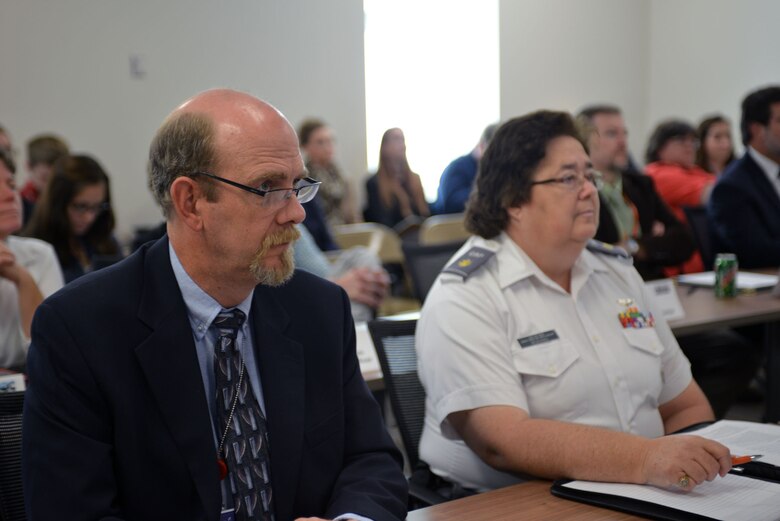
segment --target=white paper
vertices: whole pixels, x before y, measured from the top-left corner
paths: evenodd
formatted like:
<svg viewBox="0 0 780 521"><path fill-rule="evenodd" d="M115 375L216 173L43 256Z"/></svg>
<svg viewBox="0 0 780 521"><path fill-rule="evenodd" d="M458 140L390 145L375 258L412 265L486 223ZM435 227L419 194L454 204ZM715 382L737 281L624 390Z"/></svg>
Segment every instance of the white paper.
<svg viewBox="0 0 780 521"><path fill-rule="evenodd" d="M366 323L355 323L356 339L356 349L361 371L364 375L368 373L376 373L381 377L381 369L374 345Z"/></svg>
<svg viewBox="0 0 780 521"><path fill-rule="evenodd" d="M657 312L666 320L675 320L684 318L685 314L672 279L663 279L659 280L647 282L645 284L648 293L651 299L652 308Z"/></svg>
<svg viewBox="0 0 780 521"><path fill-rule="evenodd" d="M17 374L12 374L0 375L0 392L10 392L25 391L26 387L24 378L24 374L15 373Z"/></svg>
<svg viewBox="0 0 780 521"><path fill-rule="evenodd" d="M777 275L762 274L749 272L739 271L737 275L737 288L741 290L771 288L778 284L779 279ZM714 287L715 283L715 273L711 271L699 273L678 275L678 283L700 286Z"/></svg>
<svg viewBox="0 0 780 521"><path fill-rule="evenodd" d="M743 476L729 474L724 477L700 484L690 492L684 492L678 489L662 489L647 485L642 485L573 481L564 485L573 489L614 495L638 499L721 520L738 521L780 521L780 484L764 481ZM705 437L726 445L734 456L763 454L761 461L780 465L780 425L723 420L689 434Z"/></svg>
<svg viewBox="0 0 780 521"><path fill-rule="evenodd" d="M762 454L763 456L760 461L780 466L780 425L767 424L739 421L723 420L691 433L717 441L728 447L734 456Z"/></svg>

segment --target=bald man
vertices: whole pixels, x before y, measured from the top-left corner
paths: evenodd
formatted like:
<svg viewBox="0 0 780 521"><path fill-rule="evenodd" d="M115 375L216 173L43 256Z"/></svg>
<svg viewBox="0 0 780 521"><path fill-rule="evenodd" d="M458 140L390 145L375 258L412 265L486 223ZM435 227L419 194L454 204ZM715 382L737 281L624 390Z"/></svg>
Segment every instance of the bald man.
<svg viewBox="0 0 780 521"><path fill-rule="evenodd" d="M148 166L150 186L167 219L167 235L113 267L86 276L42 304L34 320L28 365L30 380L24 417L23 466L26 505L30 519L215 520L287 520L305 518L393 520L404 518L407 492L400 457L384 428L380 413L362 378L355 352L355 339L348 298L339 287L294 268L292 246L305 213L301 205L315 196L318 182L306 177L294 129L277 109L249 95L229 90L211 90L191 98L167 117L152 142Z"/></svg>

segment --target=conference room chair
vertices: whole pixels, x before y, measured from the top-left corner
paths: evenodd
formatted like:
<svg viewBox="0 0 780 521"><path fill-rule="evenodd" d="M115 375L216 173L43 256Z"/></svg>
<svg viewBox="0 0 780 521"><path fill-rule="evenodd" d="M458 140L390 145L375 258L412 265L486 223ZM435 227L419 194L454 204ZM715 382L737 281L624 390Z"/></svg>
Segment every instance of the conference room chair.
<svg viewBox="0 0 780 521"><path fill-rule="evenodd" d="M2 392L0 396L0 521L25 521L25 517L21 471L22 420L24 392Z"/></svg>
<svg viewBox="0 0 780 521"><path fill-rule="evenodd" d="M455 241L430 245L403 243L402 248L405 260L406 271L411 280L413 296L423 303L436 278L448 261L462 245L464 241L457 240Z"/></svg>
<svg viewBox="0 0 780 521"><path fill-rule="evenodd" d="M700 253L705 270L712 270L715 254L713 250L711 235L712 231L707 213L706 207L702 206L694 206L696 207L684 206L683 210L694 238L697 247Z"/></svg>
<svg viewBox="0 0 780 521"><path fill-rule="evenodd" d="M335 241L341 249L347 249L356 246L363 246L373 253L377 255L383 264L400 264L403 260L403 254L401 250L401 239L394 230L384 225L377 223L366 222L352 224L338 225L334 227L333 233Z"/></svg>
<svg viewBox="0 0 780 521"><path fill-rule="evenodd" d="M428 245L455 242L456 241L464 242L470 235L466 229L464 223L464 213L457 214L447 214L431 216L423 221L419 231L419 243Z"/></svg>
<svg viewBox="0 0 780 521"><path fill-rule="evenodd" d="M375 347L383 374L384 385L400 432L404 451L412 473L409 479L410 493L410 510L444 502L448 499L436 491L451 485L433 474L425 463L420 460L418 450L424 422L425 406L425 393L417 373L417 362L414 341L417 320L374 320L367 324Z"/></svg>

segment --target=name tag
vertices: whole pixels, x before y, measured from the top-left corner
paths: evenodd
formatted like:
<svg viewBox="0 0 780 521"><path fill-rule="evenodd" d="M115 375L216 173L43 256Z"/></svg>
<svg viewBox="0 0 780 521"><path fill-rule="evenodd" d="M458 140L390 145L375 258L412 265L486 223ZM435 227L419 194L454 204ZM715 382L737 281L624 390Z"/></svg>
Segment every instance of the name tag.
<svg viewBox="0 0 780 521"><path fill-rule="evenodd" d="M223 509L220 514L220 521L236 521L235 514L235 509L231 508L232 509Z"/></svg>
<svg viewBox="0 0 780 521"><path fill-rule="evenodd" d="M526 337L518 339L521 348L526 348L560 339L555 330L550 330L548 331L536 334Z"/></svg>

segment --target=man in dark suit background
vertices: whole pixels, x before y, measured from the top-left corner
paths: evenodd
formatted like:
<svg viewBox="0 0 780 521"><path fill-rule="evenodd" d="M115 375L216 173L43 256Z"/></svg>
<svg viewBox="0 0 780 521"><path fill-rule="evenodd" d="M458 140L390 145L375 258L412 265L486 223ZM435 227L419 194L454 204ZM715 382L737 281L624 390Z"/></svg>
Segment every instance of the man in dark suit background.
<svg viewBox="0 0 780 521"><path fill-rule="evenodd" d="M144 247L123 262L79 280L43 303L34 321L28 366L30 379L24 418L23 465L26 505L30 519L192 520L267 519L282 521L309 516L380 521L404 518L407 492L397 453L359 370L348 298L337 286L293 268L292 245L297 235L294 227L305 215L301 205L315 195L317 186L306 178L294 130L275 108L244 93L215 89L189 99L166 119L151 145L149 165L150 185L167 218L167 237Z"/></svg>
<svg viewBox="0 0 780 521"><path fill-rule="evenodd" d="M747 147L743 156L728 167L715 184L708 206L708 213L712 222L714 246L717 252L731 252L736 254L741 268L780 266L780 86L774 85L752 92L742 102L741 130L743 143Z"/></svg>

